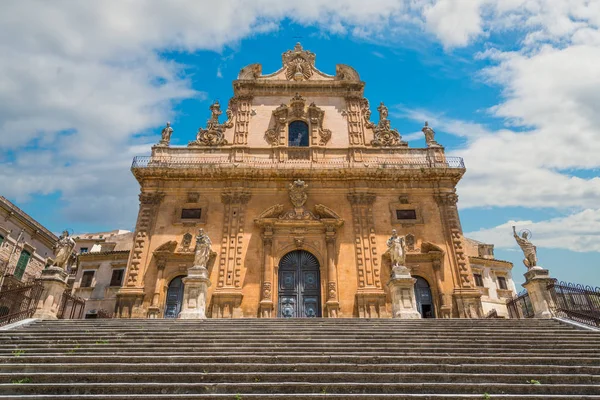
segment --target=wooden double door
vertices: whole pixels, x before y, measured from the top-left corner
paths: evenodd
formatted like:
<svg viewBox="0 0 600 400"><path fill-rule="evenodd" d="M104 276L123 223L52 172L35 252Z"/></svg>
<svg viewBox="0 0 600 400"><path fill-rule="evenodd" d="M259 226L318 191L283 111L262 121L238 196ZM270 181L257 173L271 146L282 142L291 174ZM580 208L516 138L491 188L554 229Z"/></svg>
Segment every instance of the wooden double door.
<svg viewBox="0 0 600 400"><path fill-rule="evenodd" d="M285 318L302 318L321 317L321 299L319 263L315 256L306 251L301 250L297 250L286 254L281 260L279 264L278 279L278 294L279 296L278 317Z"/></svg>

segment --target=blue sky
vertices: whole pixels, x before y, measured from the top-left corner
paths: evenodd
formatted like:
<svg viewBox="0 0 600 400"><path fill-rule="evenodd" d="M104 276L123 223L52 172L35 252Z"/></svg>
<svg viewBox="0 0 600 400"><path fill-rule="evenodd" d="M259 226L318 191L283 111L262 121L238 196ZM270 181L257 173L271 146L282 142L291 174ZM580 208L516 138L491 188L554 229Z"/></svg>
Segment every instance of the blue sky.
<svg viewBox="0 0 600 400"><path fill-rule="evenodd" d="M306 0L301 6L269 0L209 2L205 1L153 2L105 1L91 5L68 2L6 1L0 16L0 49L12 56L0 59L1 192L54 232L67 227L78 232L132 228L136 218L138 185L128 170L133 155L147 153L168 119L174 128L172 144L187 144L209 117L208 107L215 98L225 104L232 94L232 81L243 66L260 61L266 74L281 66L281 54L299 41L316 55L316 67L333 75L337 63L352 65L366 83L365 94L374 110L381 100L389 107L392 122L413 148L425 146L420 130L426 118L449 154L463 156L468 170L458 188L463 228L467 236L496 245L496 257L514 262L514 279L520 284L525 270L509 226L531 229L541 264L559 279L600 286L600 177L600 112L600 3L578 0L404 0L343 1Z"/></svg>

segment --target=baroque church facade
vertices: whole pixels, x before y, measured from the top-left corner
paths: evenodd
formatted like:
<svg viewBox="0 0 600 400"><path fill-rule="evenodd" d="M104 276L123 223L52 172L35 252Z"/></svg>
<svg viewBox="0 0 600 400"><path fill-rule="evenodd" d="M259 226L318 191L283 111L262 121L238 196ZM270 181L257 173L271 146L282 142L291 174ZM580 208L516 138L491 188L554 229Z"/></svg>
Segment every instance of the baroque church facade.
<svg viewBox="0 0 600 400"><path fill-rule="evenodd" d="M217 101L210 108L210 119L188 146L170 146L172 128L167 124L150 156L136 157L131 170L140 185L140 206L123 286L117 294L116 313L121 318L176 318L181 309L184 279L193 262L195 237L200 228L212 239L212 253L208 266L210 283L206 310L208 318L273 317L390 318L392 310L388 285L391 269L386 243L393 230L406 238L406 263L414 280L417 308L423 317L450 318L483 318L482 290L477 287L458 213L456 186L466 170L461 159L449 157L435 140L433 130L425 124L423 131L428 147L412 149L392 126L385 104L378 105L378 116L372 116L359 75L351 66L337 64L334 76L326 74L315 68L315 55L298 45L282 55L282 69L265 75L260 64L245 66L233 84L234 94L224 112ZM499 268L509 272L513 264L498 262Z"/></svg>

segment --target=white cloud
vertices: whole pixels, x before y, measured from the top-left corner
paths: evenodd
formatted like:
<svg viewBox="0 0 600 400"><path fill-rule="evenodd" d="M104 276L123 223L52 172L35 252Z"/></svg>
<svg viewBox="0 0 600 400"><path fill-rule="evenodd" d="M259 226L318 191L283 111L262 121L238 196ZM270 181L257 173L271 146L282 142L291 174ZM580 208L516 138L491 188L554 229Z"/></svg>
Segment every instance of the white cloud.
<svg viewBox="0 0 600 400"><path fill-rule="evenodd" d="M512 233L512 226L516 227L517 233L522 229L529 229L533 234L531 241L538 247L565 249L578 252L585 252L589 251L600 252L600 242L598 238L600 231L600 209L587 209L571 215L538 222L528 221L510 221L492 228L466 233L465 236L487 243L494 243L496 248L519 249Z"/></svg>
<svg viewBox="0 0 600 400"><path fill-rule="evenodd" d="M440 0L425 8L424 15L428 29L436 35L446 48L459 47L467 45L470 41L483 33L481 11L483 0Z"/></svg>

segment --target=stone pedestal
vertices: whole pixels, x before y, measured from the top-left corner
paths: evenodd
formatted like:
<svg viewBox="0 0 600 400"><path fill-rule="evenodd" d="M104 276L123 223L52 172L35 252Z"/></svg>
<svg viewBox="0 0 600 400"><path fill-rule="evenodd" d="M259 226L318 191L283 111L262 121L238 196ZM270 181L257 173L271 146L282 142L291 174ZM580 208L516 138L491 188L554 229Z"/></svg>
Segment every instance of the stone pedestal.
<svg viewBox="0 0 600 400"><path fill-rule="evenodd" d="M188 270L188 276L182 279L184 286L184 290L182 306L182 310L177 318L184 319L206 319L206 307L208 288L211 283L208 277L208 271L205 267L195 266Z"/></svg>
<svg viewBox="0 0 600 400"><path fill-rule="evenodd" d="M392 307L392 318L411 319L417 319L421 318L421 314L417 311L414 287L416 279L412 277L409 270L404 266L394 266L392 270L391 278L388 284L390 290Z"/></svg>
<svg viewBox="0 0 600 400"><path fill-rule="evenodd" d="M529 295L534 312L534 318L552 318L552 312L551 310L552 300L548 292L547 287L553 280L549 275L549 271L540 267L534 267L524 274L526 281L522 286L526 289Z"/></svg>
<svg viewBox="0 0 600 400"><path fill-rule="evenodd" d="M35 312L32 318L36 318L44 320L56 320L62 295L67 287L68 273L59 267L48 267L42 271L40 279L44 288Z"/></svg>

